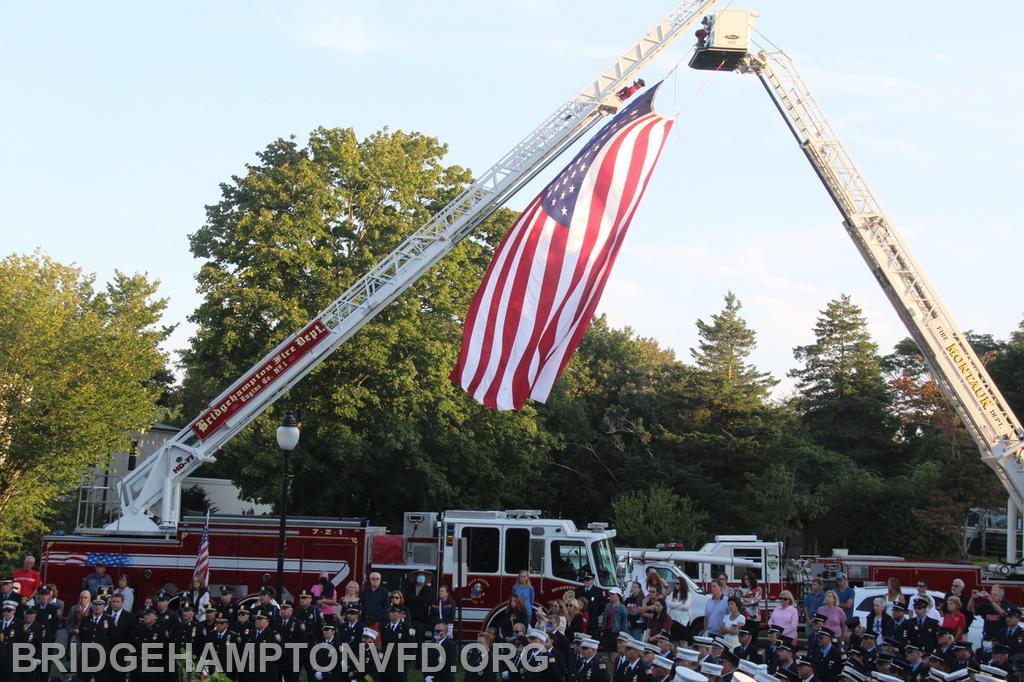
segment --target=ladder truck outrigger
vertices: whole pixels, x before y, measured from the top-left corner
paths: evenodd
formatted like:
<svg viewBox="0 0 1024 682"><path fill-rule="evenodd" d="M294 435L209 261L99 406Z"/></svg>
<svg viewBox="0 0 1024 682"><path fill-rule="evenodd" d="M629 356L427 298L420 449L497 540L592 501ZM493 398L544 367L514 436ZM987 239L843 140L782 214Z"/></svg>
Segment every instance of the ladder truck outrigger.
<svg viewBox="0 0 1024 682"><path fill-rule="evenodd" d="M918 346L940 388L979 447L982 459L996 474L1008 493L1008 528L1006 562L999 573L1024 575L1024 568L1017 556L1017 521L1024 506L1024 430L912 254L899 232L876 198L798 72L790 56L778 49L750 51L750 36L756 14L748 9L725 9L704 18L690 66L695 69L732 71L757 76L842 216L844 227Z"/></svg>

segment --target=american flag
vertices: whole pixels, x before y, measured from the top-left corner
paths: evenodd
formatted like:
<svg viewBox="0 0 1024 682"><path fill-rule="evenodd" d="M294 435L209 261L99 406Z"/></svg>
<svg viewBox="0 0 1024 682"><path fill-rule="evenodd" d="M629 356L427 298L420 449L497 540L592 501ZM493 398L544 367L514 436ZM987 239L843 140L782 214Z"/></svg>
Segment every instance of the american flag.
<svg viewBox="0 0 1024 682"><path fill-rule="evenodd" d="M198 577L202 579L204 586L209 585L210 561L209 535L208 531L209 521L209 512L207 514L199 545L194 573L194 577Z"/></svg>
<svg viewBox="0 0 1024 682"><path fill-rule="evenodd" d="M543 402L586 331L616 257L673 122L652 111L657 84L614 117L528 206L501 242L467 313L460 357L450 378L479 402L496 409L520 409L528 397Z"/></svg>
<svg viewBox="0 0 1024 682"><path fill-rule="evenodd" d="M131 555L111 553L89 553L85 561L85 565L94 566L101 562L108 567L127 567L132 565L132 559Z"/></svg>

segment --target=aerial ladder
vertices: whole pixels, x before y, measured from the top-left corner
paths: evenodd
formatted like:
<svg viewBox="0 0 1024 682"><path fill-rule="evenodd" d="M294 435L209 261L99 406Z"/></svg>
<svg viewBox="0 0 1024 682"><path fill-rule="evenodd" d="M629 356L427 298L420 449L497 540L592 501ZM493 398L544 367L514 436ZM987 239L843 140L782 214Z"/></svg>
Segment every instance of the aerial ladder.
<svg viewBox="0 0 1024 682"><path fill-rule="evenodd" d="M637 83L629 82L716 4L716 0L682 0L618 59L546 119L466 189L366 273L301 330L286 338L243 376L212 401L207 409L118 482L121 515L102 531L123 534L155 534L175 532L180 514L181 487L183 480L203 464L215 461L215 453L433 266L506 201L603 118L616 112L624 98L636 90Z"/></svg>
<svg viewBox="0 0 1024 682"><path fill-rule="evenodd" d="M983 461L995 472L1008 493L1008 527L1007 558L1002 573L1022 572L1017 555L1016 523L1024 504L1024 430L920 267L897 229L876 198L798 72L790 56L778 49L749 51L755 13L749 10L725 9L704 18L690 66L702 70L725 70L754 75L759 79L843 218L844 227L918 346L938 385L979 447Z"/></svg>

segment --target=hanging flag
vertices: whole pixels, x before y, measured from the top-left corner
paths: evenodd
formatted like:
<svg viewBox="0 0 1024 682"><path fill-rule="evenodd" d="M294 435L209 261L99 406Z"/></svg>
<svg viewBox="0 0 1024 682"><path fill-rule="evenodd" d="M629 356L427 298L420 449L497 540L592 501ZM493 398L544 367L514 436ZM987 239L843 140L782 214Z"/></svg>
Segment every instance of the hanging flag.
<svg viewBox="0 0 1024 682"><path fill-rule="evenodd" d="M615 116L528 206L501 242L467 313L460 357L450 378L482 404L498 409L520 409L528 397L543 402L588 327L616 257L673 122L653 112L653 100L660 82Z"/></svg>
<svg viewBox="0 0 1024 682"><path fill-rule="evenodd" d="M205 523L203 529L197 554L196 563L193 577L198 577L202 579L204 586L209 586L210 564L209 529L209 512L207 512Z"/></svg>

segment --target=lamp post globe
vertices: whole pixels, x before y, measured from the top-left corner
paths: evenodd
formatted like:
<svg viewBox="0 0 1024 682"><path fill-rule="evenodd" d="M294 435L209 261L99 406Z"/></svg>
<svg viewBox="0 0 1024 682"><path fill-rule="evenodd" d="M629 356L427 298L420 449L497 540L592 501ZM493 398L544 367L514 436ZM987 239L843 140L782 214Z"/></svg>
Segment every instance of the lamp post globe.
<svg viewBox="0 0 1024 682"><path fill-rule="evenodd" d="M276 440L282 456L282 487L280 505L279 544L276 577L276 596L278 600L283 600L284 564L286 549L286 530L288 501L290 480L289 467L289 455L299 443L300 431L294 413L289 409L276 432Z"/></svg>

